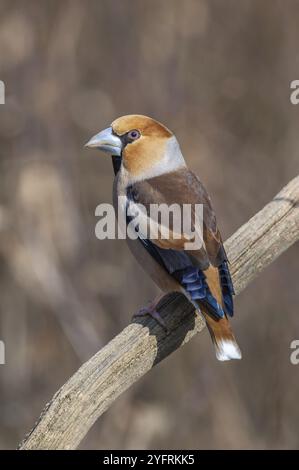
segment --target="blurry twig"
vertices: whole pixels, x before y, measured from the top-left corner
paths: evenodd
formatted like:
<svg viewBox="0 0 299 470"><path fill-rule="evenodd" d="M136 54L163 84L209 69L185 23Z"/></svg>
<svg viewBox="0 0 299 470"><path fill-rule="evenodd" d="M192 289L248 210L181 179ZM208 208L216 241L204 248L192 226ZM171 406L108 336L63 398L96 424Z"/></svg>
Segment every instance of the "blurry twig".
<svg viewBox="0 0 299 470"><path fill-rule="evenodd" d="M160 312L169 327L170 332L167 336L160 327L150 319L145 318L136 323L132 323L81 367L57 393L46 407L33 429L21 444L19 449L72 449L76 448L99 416L113 403L116 398L156 364L172 352L190 340L193 336L204 328L204 323L199 317L195 317L192 307L185 298L179 295L170 295L161 308ZM289 183L274 199L230 237L225 245L231 264L231 270L237 295L241 292L262 270L299 239L299 175Z"/></svg>

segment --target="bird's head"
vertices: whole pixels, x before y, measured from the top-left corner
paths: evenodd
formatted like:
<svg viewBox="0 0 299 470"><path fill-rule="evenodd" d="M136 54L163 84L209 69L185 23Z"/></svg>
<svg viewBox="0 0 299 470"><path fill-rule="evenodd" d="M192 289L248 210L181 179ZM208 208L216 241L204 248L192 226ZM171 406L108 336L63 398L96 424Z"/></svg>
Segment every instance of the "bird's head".
<svg viewBox="0 0 299 470"><path fill-rule="evenodd" d="M149 117L140 115L129 115L118 118L110 126L92 137L86 145L88 147L97 148L113 156L121 157L121 164L131 177L136 180L146 178L174 170L185 165L185 163L181 153L176 139L172 132L161 123Z"/></svg>

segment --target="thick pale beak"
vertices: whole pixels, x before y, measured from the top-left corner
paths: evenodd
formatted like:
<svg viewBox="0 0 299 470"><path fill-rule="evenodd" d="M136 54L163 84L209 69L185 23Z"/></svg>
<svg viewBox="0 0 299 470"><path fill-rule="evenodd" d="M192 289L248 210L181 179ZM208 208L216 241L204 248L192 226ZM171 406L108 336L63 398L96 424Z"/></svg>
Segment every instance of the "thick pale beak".
<svg viewBox="0 0 299 470"><path fill-rule="evenodd" d="M112 155L121 156L122 146L122 142L120 138L114 134L111 127L105 129L94 136L85 144L85 147L93 148L97 148L103 151Z"/></svg>

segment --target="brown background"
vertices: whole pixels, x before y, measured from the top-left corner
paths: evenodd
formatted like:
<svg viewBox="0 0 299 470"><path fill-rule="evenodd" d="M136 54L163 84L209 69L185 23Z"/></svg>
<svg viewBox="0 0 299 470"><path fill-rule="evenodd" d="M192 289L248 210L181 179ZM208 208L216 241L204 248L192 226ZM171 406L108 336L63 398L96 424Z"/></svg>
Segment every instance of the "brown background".
<svg viewBox="0 0 299 470"><path fill-rule="evenodd" d="M87 358L119 332L129 321L133 313L155 295L156 289L137 265L123 241L95 239L95 208L100 202L111 202L111 161L99 152L83 150L83 145L91 135L105 127L118 116L131 113L147 114L160 120L175 132L189 165L206 184L212 197L223 237L227 237L274 196L279 189L298 173L299 107L290 104L290 82L299 78L299 2L294 0L162 0L38 0L0 0L0 79L6 82L6 105L0 107L0 285L1 298L0 337L6 344L6 365L0 367L0 448L14 448L32 426L44 405L56 390ZM298 284L298 245L293 247L259 277L236 301L236 315L233 325L244 355L242 362L225 364L217 363L207 331L157 367L122 396L96 424L80 447L85 448L293 448L299 447L298 367L290 364L290 342L299 337Z"/></svg>

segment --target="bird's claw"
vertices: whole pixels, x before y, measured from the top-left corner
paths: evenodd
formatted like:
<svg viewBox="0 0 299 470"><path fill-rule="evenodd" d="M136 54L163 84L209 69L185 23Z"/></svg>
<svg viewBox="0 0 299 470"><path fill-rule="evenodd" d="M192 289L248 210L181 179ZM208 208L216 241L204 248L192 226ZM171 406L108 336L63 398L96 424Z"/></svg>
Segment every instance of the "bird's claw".
<svg viewBox="0 0 299 470"><path fill-rule="evenodd" d="M154 319L163 329L168 335L169 331L164 320L159 313L156 308L156 305L150 305L148 306L142 307L140 310L133 315L133 319L135 318L147 316L147 315Z"/></svg>

